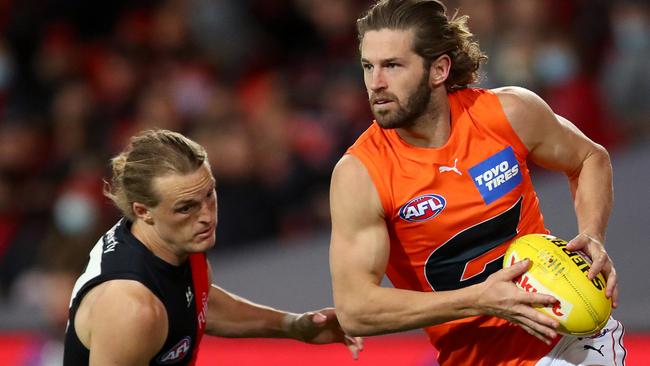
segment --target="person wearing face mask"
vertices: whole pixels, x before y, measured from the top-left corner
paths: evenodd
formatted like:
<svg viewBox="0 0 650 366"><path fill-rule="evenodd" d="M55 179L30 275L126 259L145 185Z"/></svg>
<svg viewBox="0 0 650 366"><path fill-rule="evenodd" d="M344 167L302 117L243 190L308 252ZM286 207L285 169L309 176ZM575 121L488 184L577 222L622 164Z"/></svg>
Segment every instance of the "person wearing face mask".
<svg viewBox="0 0 650 366"><path fill-rule="evenodd" d="M165 130L150 130L133 137L127 149L112 159L113 175L104 192L121 211L124 217L102 236L91 251L86 269L76 282L72 293L64 349L64 365L194 365L203 333L227 337L284 337L317 344L337 342L346 344L355 358L362 346L360 339L347 336L340 327L333 309L329 308L298 314L291 313L252 303L211 283L211 271L204 253L214 246L217 223L216 181L212 174L205 149L200 145L178 133Z"/></svg>
<svg viewBox="0 0 650 366"><path fill-rule="evenodd" d="M489 90L468 87L476 80L480 63L486 59L468 29L465 16L448 17L444 5L436 0L379 0L357 20L361 65L374 121L339 161L332 174L330 193L332 225L330 263L336 312L343 328L352 335L374 335L424 327L442 365L611 365L624 359L623 326L612 317L599 335L579 338L557 334L558 321L535 310L534 306L553 306L558 300L552 296L520 290L512 282L531 266L528 259L502 270L501 260L511 240L529 233L547 233L528 167L529 162L566 174L573 196L579 231L566 248L572 251L583 250L593 261L588 277L602 272L607 280L606 293L616 308L619 299L615 266L604 248L605 233L612 204L612 168L607 150L588 138L567 119L554 113L538 95L520 87L506 87ZM395 288L380 287L384 274L390 279ZM552 70L559 58L548 60Z"/></svg>
<svg viewBox="0 0 650 366"><path fill-rule="evenodd" d="M588 137L609 149L616 148L622 140L619 121L613 116L598 90L598 85L581 63L577 53L570 43L558 36L549 36L537 46L533 66L534 73L547 103L556 113L571 121Z"/></svg>
<svg viewBox="0 0 650 366"><path fill-rule="evenodd" d="M611 15L612 29L612 42L609 57L604 60L605 67L601 75L603 86L608 93L607 104L621 117L622 127L631 140L639 141L650 136L650 125L647 120L650 115L650 93L638 91L650 91L650 69L647 61L650 57L650 5L645 2L639 2L631 0L613 2Z"/></svg>

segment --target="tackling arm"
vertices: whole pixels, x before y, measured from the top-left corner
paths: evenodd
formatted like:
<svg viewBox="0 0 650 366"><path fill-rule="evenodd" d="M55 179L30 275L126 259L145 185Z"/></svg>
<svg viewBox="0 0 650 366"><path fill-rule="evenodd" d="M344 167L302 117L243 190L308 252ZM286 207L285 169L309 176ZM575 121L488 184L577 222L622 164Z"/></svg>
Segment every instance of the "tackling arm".
<svg viewBox="0 0 650 366"><path fill-rule="evenodd" d="M291 337L290 326L291 321L297 314L283 312L269 307L256 304L229 292L213 284L209 291L209 298L206 329L206 333L213 335L227 337Z"/></svg>
<svg viewBox="0 0 650 366"><path fill-rule="evenodd" d="M528 268L528 263L522 262L518 265L493 274L483 283L457 290L432 293L381 287L380 282L385 272L389 254L389 240L382 207L373 183L362 163L355 156L347 155L335 167L332 178L330 197L332 224L330 259L334 298L337 314L344 329L352 335L368 335L394 332L438 324L455 319L484 314L502 317L519 324L530 333L545 341L555 335L553 328L558 327L555 321L532 309L529 304L553 304L556 300L550 296L538 294L528 294L516 288L511 281Z"/></svg>
<svg viewBox="0 0 650 366"><path fill-rule="evenodd" d="M330 308L299 314L292 313L279 310L252 302L229 292L213 284L209 291L208 311L207 316L206 333L212 335L237 338L250 337L283 338L290 338L313 344L344 343L350 351L355 360L358 356L358 352L363 349L362 340L346 335L340 326L334 310Z"/></svg>

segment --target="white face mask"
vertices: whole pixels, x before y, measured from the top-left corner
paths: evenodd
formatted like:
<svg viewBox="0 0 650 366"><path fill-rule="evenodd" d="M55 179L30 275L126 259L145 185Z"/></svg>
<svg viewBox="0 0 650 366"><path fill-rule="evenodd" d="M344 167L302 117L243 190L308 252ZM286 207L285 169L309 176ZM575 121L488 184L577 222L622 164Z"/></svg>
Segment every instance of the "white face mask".
<svg viewBox="0 0 650 366"><path fill-rule="evenodd" d="M91 199L82 194L74 192L68 192L59 197L55 203L54 212L54 221L58 228L62 233L71 235L88 233L96 223L98 214L96 206Z"/></svg>

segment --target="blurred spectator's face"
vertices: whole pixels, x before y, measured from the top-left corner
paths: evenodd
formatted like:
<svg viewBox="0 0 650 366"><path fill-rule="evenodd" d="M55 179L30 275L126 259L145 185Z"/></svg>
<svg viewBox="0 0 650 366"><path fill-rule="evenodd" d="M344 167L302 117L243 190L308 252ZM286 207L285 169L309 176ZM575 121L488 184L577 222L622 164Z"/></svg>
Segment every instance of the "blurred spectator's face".
<svg viewBox="0 0 650 366"><path fill-rule="evenodd" d="M23 120L16 120L5 123L0 123L0 171L6 172L29 173L33 167L43 159L42 153L43 137L38 127Z"/></svg>
<svg viewBox="0 0 650 366"><path fill-rule="evenodd" d="M161 200L156 207L149 209L153 225L153 229L156 233L162 244L174 254L181 257L189 253L203 252L209 249L214 245L217 220L217 205L214 179L207 163L194 172L186 175L172 174L153 179L153 187Z"/></svg>
<svg viewBox="0 0 650 366"><path fill-rule="evenodd" d="M361 60L364 71L364 80L369 97L371 109L377 121L382 128L400 128L412 126L418 117L422 115L429 104L431 93L431 88L428 81L429 73L423 68L423 59L412 50L413 36L412 31L383 29L378 31L370 31L366 32L361 43Z"/></svg>

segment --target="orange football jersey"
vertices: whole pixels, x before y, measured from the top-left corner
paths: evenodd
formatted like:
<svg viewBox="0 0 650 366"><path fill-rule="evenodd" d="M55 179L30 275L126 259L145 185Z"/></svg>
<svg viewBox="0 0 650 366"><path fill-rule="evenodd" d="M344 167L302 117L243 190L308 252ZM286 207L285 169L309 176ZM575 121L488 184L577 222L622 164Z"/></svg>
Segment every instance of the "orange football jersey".
<svg viewBox="0 0 650 366"><path fill-rule="evenodd" d="M481 282L501 268L504 252L513 238L530 233L547 233L526 162L528 151L511 127L495 94L487 90L468 88L448 94L451 111L451 132L448 141L440 148L422 148L410 145L400 138L395 129L382 129L374 122L347 151L364 164L378 192L385 213L390 241L390 256L386 274L396 288L420 291L441 291L457 289ZM533 365L553 348L526 333L523 329L500 318L481 316L462 319L426 328L432 343L439 352L439 362L444 365Z"/></svg>

